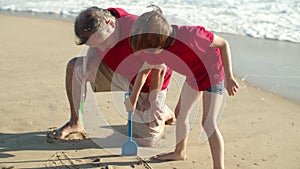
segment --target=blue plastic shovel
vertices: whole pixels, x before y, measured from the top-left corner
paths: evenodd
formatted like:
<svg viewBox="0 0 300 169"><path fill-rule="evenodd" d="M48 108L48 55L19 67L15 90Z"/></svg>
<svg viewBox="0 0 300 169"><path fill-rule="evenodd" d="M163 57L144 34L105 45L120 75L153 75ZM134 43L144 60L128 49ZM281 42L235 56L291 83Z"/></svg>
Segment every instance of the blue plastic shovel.
<svg viewBox="0 0 300 169"><path fill-rule="evenodd" d="M128 142L127 140L124 144L123 142L122 149L122 155L125 156L130 156L137 155L137 153L138 147L136 142L132 140L132 113L130 112L128 112ZM126 93L125 94L125 99L129 97L130 93L128 92Z"/></svg>

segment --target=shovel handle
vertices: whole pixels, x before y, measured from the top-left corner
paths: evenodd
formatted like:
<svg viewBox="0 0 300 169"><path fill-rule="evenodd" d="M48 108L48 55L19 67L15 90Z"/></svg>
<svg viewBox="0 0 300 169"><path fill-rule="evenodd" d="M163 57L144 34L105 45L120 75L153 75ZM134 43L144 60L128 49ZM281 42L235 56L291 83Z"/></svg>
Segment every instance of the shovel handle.
<svg viewBox="0 0 300 169"><path fill-rule="evenodd" d="M128 140L131 141L132 141L132 112L128 112ZM125 99L126 99L130 96L130 92L126 92L125 95Z"/></svg>

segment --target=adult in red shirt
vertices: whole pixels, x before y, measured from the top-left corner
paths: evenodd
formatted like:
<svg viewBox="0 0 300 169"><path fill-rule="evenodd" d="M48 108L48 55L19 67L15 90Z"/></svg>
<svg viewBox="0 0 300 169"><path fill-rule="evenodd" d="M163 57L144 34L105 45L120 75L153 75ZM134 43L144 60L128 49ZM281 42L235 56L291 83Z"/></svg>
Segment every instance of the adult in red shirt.
<svg viewBox="0 0 300 169"><path fill-rule="evenodd" d="M85 57L80 57L74 58L67 64L66 83L66 89L71 111L71 118L67 123L57 130L55 130L48 134L49 137L62 139L72 133L82 133L83 129L79 121L78 112L80 101L80 90L82 82L91 81L92 88L95 92L108 91L129 91L134 82L136 74L143 68L148 68L140 58L133 54L129 41L130 31L133 24L136 20L138 16L127 13L124 9L118 8L114 8L104 9L96 7L92 7L80 13L75 22L75 33L78 38L77 45L87 44L89 47ZM133 125L136 129L133 134L140 138L140 144L151 146L156 143L161 137L163 133L164 122L168 120L172 120L172 113L164 110L165 106L166 92L171 76L171 70L162 64L156 69L152 69L153 76L149 75L146 80L145 84L142 88L142 92L137 102L138 110L147 109L146 113L137 113L133 118L134 123ZM155 98L148 98L148 93L152 91L159 91L159 97ZM153 122L158 124L150 129L148 124L152 124ZM86 72L83 74L83 61L86 66ZM162 113L162 116L154 117L154 116ZM152 104L152 102L158 103L162 104Z"/></svg>
<svg viewBox="0 0 300 169"><path fill-rule="evenodd" d="M219 116L222 111L224 94L224 81L229 95L234 95L237 91L239 86L233 76L230 50L228 42L224 39L206 30L200 26L183 26L169 25L167 21L164 17L160 8L155 6L154 10L141 15L132 28L132 35L130 39L133 50L140 54L147 53L148 55L141 56L148 64L152 65L164 63L173 70L187 77L181 92L181 95L175 110L176 120L176 147L173 152L156 156L155 158L162 160L186 160L186 150L188 137L189 125L188 117L195 103L203 96L203 113L202 122L203 128L208 138L213 160L214 167L219 169L224 168L224 143L223 138L217 125ZM133 91L138 92L141 87L134 85ZM133 109L128 103L126 106L127 110ZM142 73L147 74L141 71L138 76L143 76ZM139 82L138 84L143 84L143 82Z"/></svg>

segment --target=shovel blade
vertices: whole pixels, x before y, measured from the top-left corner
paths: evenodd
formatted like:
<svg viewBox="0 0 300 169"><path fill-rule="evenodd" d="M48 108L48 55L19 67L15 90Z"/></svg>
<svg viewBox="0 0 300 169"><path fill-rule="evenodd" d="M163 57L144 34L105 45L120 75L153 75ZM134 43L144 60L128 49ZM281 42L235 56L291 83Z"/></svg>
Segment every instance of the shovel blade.
<svg viewBox="0 0 300 169"><path fill-rule="evenodd" d="M136 142L132 141L128 141L124 143L123 142L122 149L122 155L125 156L130 156L137 155L137 152L138 148Z"/></svg>

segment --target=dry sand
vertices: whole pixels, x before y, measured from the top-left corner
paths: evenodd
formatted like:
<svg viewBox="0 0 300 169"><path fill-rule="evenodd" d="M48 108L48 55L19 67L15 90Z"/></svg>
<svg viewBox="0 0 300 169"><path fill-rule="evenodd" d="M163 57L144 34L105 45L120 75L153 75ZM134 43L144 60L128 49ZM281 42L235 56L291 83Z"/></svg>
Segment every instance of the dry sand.
<svg viewBox="0 0 300 169"><path fill-rule="evenodd" d="M147 158L143 160L135 157L123 157L114 155L99 147L91 140L80 140L47 142L46 133L54 128L59 127L69 119L69 109L64 87L65 67L69 59L80 54L81 48L74 44L73 25L65 21L46 19L0 15L1 24L0 29L0 55L1 59L0 68L1 85L0 104L0 167L5 168L110 168L128 168L185 169L211 168L212 164L208 143L199 144L199 133L201 129L199 116L191 132L188 147L188 161L166 162L151 161ZM256 169L300 169L300 105L279 96L260 90L240 81L240 91L236 97L228 97L224 115L220 124L220 128L225 140L225 158L226 168ZM168 95L167 103L172 109L175 105L178 92L172 85ZM109 100L104 106L110 112ZM124 121L116 119L123 126Z"/></svg>

